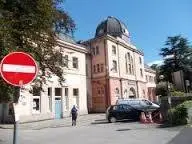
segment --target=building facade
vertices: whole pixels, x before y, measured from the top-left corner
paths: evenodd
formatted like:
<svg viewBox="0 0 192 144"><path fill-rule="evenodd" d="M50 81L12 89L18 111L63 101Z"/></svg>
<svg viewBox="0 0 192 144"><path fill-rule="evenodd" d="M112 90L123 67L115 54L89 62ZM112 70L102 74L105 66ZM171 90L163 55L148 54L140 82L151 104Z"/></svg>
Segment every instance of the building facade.
<svg viewBox="0 0 192 144"><path fill-rule="evenodd" d="M67 42L65 38L65 40L57 40L58 44L56 49L59 49L63 56L61 61L64 63L64 67L63 67L65 82L62 83L62 86L59 82L57 76L51 75L51 77L47 78L42 91L37 87L33 87L33 84L26 86L21 89L20 96L17 106L17 112L19 113L21 122L32 121L42 120L47 119L58 119L70 116L70 111L74 104L79 110L79 114L88 114L87 105L87 84L86 67L85 62L86 64L86 55L88 52L86 48L81 45L71 42Z"/></svg>
<svg viewBox="0 0 192 144"><path fill-rule="evenodd" d="M144 62L144 56L143 52L139 50L131 43L129 33L126 26L122 22L117 19L113 17L109 17L100 23L97 27L95 37L82 43L87 47L88 47L91 54L90 59L89 66L89 70L91 74L91 83L92 89L88 92L93 94L88 96L88 105L89 111L104 112L108 106L116 103L117 98L144 98L154 100L151 98L155 97L154 89L155 87L155 81L150 81L147 80L146 77L153 77L153 80L155 76L155 72L149 68L146 68Z"/></svg>
<svg viewBox="0 0 192 144"><path fill-rule="evenodd" d="M47 72L52 76L45 80L47 84L43 86L43 92L37 87L33 87L33 84L24 87L21 90L19 101L17 105L17 110L20 116L20 122L30 121L34 121L46 119L58 119L70 116L70 111L73 105L77 106L79 110L79 114L86 114L89 112L104 112L109 105L115 104L118 98L143 98L155 101L157 100L155 94L155 71L154 71L144 63L144 53L131 43L130 36L127 27L119 20L113 17L109 17L97 26L95 37L86 41L77 43L70 38L65 36L65 39L58 39L58 44L56 48L58 50L62 53L62 57L61 62L65 63L63 68L64 72L65 83L60 84L57 77ZM8 110L4 113L9 118ZM0 114L0 120L2 117L1 112ZM2 108L0 104L0 113Z"/></svg>

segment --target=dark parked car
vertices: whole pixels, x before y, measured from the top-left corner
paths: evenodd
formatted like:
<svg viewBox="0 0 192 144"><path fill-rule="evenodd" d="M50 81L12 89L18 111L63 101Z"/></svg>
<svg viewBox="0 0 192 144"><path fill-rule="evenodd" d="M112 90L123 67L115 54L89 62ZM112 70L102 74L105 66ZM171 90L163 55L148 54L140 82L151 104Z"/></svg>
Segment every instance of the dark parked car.
<svg viewBox="0 0 192 144"><path fill-rule="evenodd" d="M134 108L126 104L120 104L118 105L113 105L109 107L108 108L106 112L106 117L108 121L113 123L120 120L129 120L127 119L135 120L139 120L140 115L142 111Z"/></svg>

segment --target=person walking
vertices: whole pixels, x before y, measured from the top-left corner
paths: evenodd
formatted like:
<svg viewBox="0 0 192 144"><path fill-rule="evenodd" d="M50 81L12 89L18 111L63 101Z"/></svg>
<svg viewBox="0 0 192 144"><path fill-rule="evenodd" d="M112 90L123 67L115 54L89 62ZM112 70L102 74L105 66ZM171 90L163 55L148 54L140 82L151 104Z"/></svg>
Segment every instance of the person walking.
<svg viewBox="0 0 192 144"><path fill-rule="evenodd" d="M71 110L72 122L72 126L76 126L76 122L78 113L77 114L78 110L74 104L73 107Z"/></svg>

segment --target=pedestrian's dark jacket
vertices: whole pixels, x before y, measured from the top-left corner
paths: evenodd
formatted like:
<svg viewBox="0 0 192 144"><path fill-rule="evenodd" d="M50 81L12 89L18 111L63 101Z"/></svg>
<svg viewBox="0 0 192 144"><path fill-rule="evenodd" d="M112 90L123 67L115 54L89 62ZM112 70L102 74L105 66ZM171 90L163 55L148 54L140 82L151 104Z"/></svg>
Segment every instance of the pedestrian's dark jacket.
<svg viewBox="0 0 192 144"><path fill-rule="evenodd" d="M78 111L74 106L71 110L72 119L76 120L77 116L77 111Z"/></svg>

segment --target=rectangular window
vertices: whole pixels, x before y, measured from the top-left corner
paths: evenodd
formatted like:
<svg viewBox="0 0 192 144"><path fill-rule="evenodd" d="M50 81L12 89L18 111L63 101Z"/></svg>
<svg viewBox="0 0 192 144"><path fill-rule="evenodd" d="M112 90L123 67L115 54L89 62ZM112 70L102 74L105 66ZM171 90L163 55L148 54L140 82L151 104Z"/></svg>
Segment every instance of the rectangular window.
<svg viewBox="0 0 192 144"><path fill-rule="evenodd" d="M74 57L72 58L73 62L73 68L74 68L78 69L78 58L76 57Z"/></svg>
<svg viewBox="0 0 192 144"><path fill-rule="evenodd" d="M140 67L140 76L143 77L143 71Z"/></svg>
<svg viewBox="0 0 192 144"><path fill-rule="evenodd" d="M105 71L104 70L104 64L101 64L101 72Z"/></svg>
<svg viewBox="0 0 192 144"><path fill-rule="evenodd" d="M126 73L128 73L128 65L127 60L125 64L126 68Z"/></svg>
<svg viewBox="0 0 192 144"><path fill-rule="evenodd" d="M51 88L48 88L48 96L51 96Z"/></svg>
<svg viewBox="0 0 192 144"><path fill-rule="evenodd" d="M79 96L79 89L78 88L74 88L73 91L73 96Z"/></svg>
<svg viewBox="0 0 192 144"><path fill-rule="evenodd" d="M40 110L40 98L33 98L33 112L41 111Z"/></svg>
<svg viewBox="0 0 192 144"><path fill-rule="evenodd" d="M69 95L68 88L65 88L65 96L68 96Z"/></svg>
<svg viewBox="0 0 192 144"><path fill-rule="evenodd" d="M129 71L128 69L130 75L132 72L131 68L131 64L128 65L129 69Z"/></svg>
<svg viewBox="0 0 192 144"><path fill-rule="evenodd" d="M95 55L95 47L92 47L92 55Z"/></svg>
<svg viewBox="0 0 192 144"><path fill-rule="evenodd" d="M33 87L33 113L39 113L40 111L40 102L41 88L39 87Z"/></svg>
<svg viewBox="0 0 192 144"><path fill-rule="evenodd" d="M117 72L117 63L114 59L113 61L113 71L116 72Z"/></svg>
<svg viewBox="0 0 192 144"><path fill-rule="evenodd" d="M139 63L142 64L142 60L140 56L139 59Z"/></svg>
<svg viewBox="0 0 192 144"><path fill-rule="evenodd" d="M96 46L96 55L99 55L99 48L100 47Z"/></svg>
<svg viewBox="0 0 192 144"><path fill-rule="evenodd" d="M68 67L68 63L69 59L68 61L68 55L65 55L64 58L64 67Z"/></svg>
<svg viewBox="0 0 192 144"><path fill-rule="evenodd" d="M51 88L49 86L48 91L48 99L49 103L48 101L49 105L49 110L52 111L52 105L51 101L52 103L51 97L52 99L51 94Z"/></svg>
<svg viewBox="0 0 192 144"><path fill-rule="evenodd" d="M116 55L116 48L113 44L112 49L112 54L115 55Z"/></svg>
<svg viewBox="0 0 192 144"><path fill-rule="evenodd" d="M94 73L96 73L96 65L94 65L93 68Z"/></svg>
<svg viewBox="0 0 192 144"><path fill-rule="evenodd" d="M101 65L97 64L97 72L100 72L100 66Z"/></svg>
<svg viewBox="0 0 192 144"><path fill-rule="evenodd" d="M61 88L55 88L55 96L61 96L62 95L61 92Z"/></svg>

